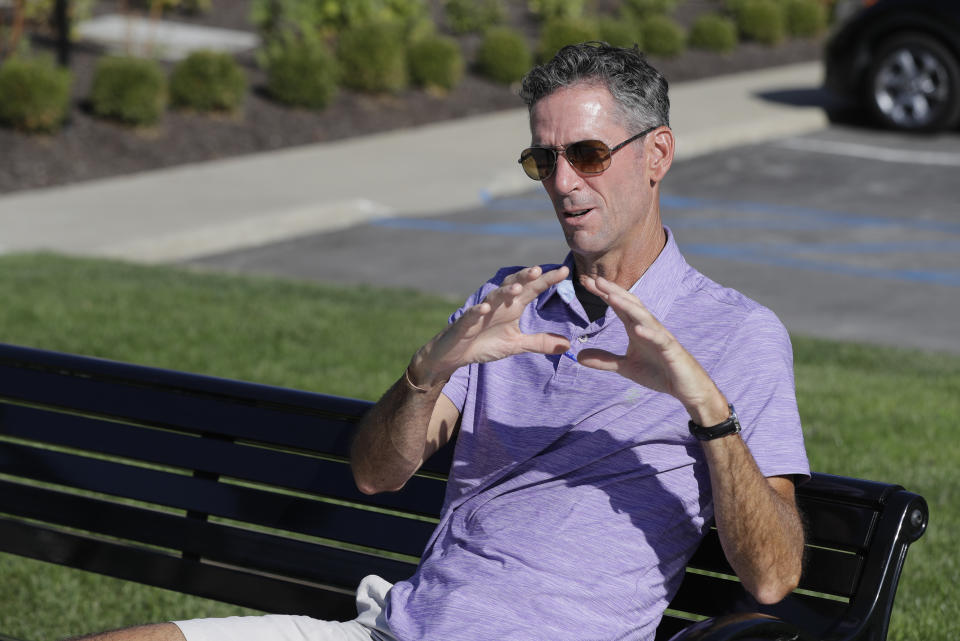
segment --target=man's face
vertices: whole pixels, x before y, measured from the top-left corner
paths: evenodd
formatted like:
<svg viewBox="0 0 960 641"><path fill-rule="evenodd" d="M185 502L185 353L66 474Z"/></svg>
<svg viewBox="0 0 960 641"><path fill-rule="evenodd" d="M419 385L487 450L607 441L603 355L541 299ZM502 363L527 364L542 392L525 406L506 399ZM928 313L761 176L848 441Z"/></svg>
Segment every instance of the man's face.
<svg viewBox="0 0 960 641"><path fill-rule="evenodd" d="M575 255L593 261L604 257L618 260L640 247L651 211L656 212L654 197L643 160L648 136L628 144L614 154L610 166L601 174L582 174L577 172L565 158L559 156L554 173L542 182L551 200L569 246ZM616 101L605 87L593 85L576 85L560 89L537 102L531 112L532 145L536 146L559 147L583 140L600 140L611 148L639 132L627 130L616 118Z"/></svg>

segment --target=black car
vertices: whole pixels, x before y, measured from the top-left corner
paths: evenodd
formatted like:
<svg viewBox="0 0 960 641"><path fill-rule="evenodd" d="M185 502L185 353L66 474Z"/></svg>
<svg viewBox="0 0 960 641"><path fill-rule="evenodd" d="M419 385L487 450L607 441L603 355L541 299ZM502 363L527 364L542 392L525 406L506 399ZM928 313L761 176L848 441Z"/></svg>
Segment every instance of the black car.
<svg viewBox="0 0 960 641"><path fill-rule="evenodd" d="M960 0L838 0L835 7L835 25L826 45L825 58L827 88L836 93L851 98L868 109L882 126L911 131L937 131L955 127L960 121Z"/></svg>

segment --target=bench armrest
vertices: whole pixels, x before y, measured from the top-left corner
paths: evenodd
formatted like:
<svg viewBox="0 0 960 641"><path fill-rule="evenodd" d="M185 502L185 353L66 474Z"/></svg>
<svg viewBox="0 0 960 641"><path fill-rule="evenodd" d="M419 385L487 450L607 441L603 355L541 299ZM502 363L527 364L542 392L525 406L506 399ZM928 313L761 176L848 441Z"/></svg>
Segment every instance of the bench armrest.
<svg viewBox="0 0 960 641"><path fill-rule="evenodd" d="M706 619L696 623L675 634L669 641L813 641L810 637L794 625L776 617L758 613L737 613Z"/></svg>

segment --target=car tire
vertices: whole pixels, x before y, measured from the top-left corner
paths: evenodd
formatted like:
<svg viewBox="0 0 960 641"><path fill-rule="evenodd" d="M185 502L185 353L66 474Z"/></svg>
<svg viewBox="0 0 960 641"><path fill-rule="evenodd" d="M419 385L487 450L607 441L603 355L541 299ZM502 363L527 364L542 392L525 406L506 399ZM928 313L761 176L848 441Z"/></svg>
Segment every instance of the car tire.
<svg viewBox="0 0 960 641"><path fill-rule="evenodd" d="M881 43L867 72L864 89L866 105L881 125L898 130L931 132L952 128L960 121L960 66L955 55L932 37L921 33L901 34Z"/></svg>

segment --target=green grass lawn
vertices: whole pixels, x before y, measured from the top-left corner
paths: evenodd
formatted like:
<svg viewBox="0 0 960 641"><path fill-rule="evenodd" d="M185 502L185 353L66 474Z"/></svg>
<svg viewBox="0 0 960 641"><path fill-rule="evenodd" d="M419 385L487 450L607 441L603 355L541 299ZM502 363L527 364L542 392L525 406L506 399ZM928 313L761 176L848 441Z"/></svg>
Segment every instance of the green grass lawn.
<svg viewBox="0 0 960 641"><path fill-rule="evenodd" d="M262 278L242 278L46 255L0 256L0 341L374 400L401 374L412 352L444 324L448 315L460 302L404 291L324 286ZM794 337L797 388L811 462L815 470L898 483L927 497L932 519L926 536L911 549L898 596L889 639L906 641L943 640L957 636L960 614L960 549L951 533L960 531L960 497L956 482L960 448L954 434L960 411L960 358ZM0 554L0 632L35 641L147 621L244 613L238 608Z"/></svg>

